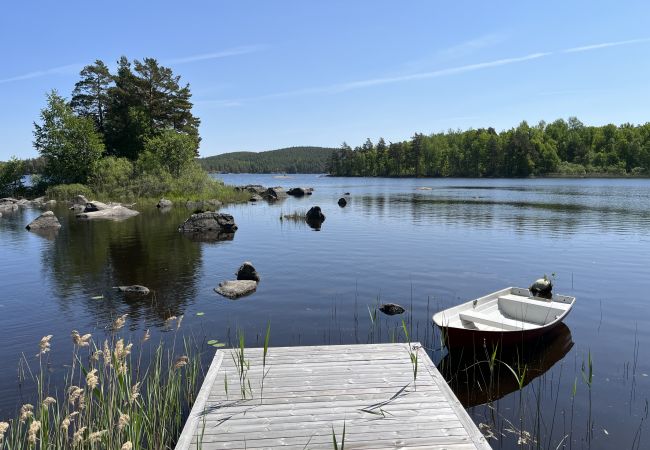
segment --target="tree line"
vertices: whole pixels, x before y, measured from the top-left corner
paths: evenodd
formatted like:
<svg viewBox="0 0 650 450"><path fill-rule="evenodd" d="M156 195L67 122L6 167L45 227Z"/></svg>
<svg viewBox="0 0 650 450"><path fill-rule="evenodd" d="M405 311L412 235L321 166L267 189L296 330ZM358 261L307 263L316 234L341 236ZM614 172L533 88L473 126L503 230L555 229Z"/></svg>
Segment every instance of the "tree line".
<svg viewBox="0 0 650 450"><path fill-rule="evenodd" d="M389 144L381 137L375 145L369 138L363 145L352 148L345 143L331 156L328 167L329 173L335 176L435 177L524 177L557 174L576 176L603 174L645 176L650 175L650 122L643 125L625 124L621 125L587 126L573 116L567 120L560 119L548 124L543 121L532 127L525 122L514 128L500 132L490 128L451 131L427 135L417 133L409 140Z"/></svg>
<svg viewBox="0 0 650 450"><path fill-rule="evenodd" d="M252 152L234 152L202 158L198 160L202 167L210 172L233 173L325 173L328 169L328 165L335 148L313 147L293 147L256 153Z"/></svg>
<svg viewBox="0 0 650 450"><path fill-rule="evenodd" d="M69 101L54 90L47 94L46 105L41 111L39 121L34 124L34 146L41 156L37 159L21 162L14 159L2 166L1 171L12 176L32 170L39 170L35 185L41 190L54 185L81 184L90 186L94 191L122 196L154 196L171 191L190 193L215 188L212 181L196 162L200 140L199 129L200 120L192 114L190 84L182 84L178 76L152 58L130 61L124 56L117 61L117 69L113 74L102 60L97 60L81 69L79 81L75 84ZM19 183L14 179L8 187L15 191ZM0 185L0 190L9 190ZM0 173L0 181L5 181Z"/></svg>

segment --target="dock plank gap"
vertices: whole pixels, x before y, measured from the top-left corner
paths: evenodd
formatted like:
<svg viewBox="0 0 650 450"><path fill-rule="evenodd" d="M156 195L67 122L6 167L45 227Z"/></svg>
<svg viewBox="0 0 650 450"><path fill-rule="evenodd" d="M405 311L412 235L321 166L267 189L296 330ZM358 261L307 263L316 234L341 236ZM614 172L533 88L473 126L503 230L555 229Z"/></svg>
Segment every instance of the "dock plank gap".
<svg viewBox="0 0 650 450"><path fill-rule="evenodd" d="M455 396L420 344L392 344L342 345L287 347L270 347L265 359L262 348L246 348L241 356L240 349L225 349L217 351L176 446L176 450L257 449L291 448L296 449L327 449L342 448L343 438L345 449L490 449L488 443ZM414 378L413 356L417 356L417 370Z"/></svg>

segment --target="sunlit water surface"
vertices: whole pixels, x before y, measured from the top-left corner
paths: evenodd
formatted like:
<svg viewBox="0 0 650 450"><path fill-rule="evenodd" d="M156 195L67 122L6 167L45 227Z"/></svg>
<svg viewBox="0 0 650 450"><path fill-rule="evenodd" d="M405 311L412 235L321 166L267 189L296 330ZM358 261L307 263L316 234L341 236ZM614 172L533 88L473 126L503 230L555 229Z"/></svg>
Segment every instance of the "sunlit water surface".
<svg viewBox="0 0 650 450"><path fill-rule="evenodd" d="M281 179L270 175L220 175L226 183L315 187L314 195L280 202L226 206L221 211L233 214L239 229L231 242L195 242L177 232L177 228L192 212L180 206L166 212L138 205L141 215L123 222L81 222L63 204L54 209L63 226L57 235L44 236L26 231L24 226L41 212L32 208L4 214L0 221L0 419L7 419L31 395L19 385L19 361L23 357L33 366L41 336L53 334L49 371L63 374L71 356L70 330L93 333L98 341L107 333L106 326L118 315L129 313L127 333L136 341L150 327L156 339L170 340L174 333L163 328L166 317L184 315L182 331L202 339L230 340L237 329L244 330L248 346L258 345L270 320L272 345L309 345L404 340L398 329L404 317L414 339L422 342L438 365L448 361L429 320L435 311L508 286L525 286L543 274L555 274L555 291L578 298L559 339L542 345L526 362L532 373L521 392L504 373L499 400L478 386L476 376L458 372L447 375L476 423L488 424L498 439L489 441L494 448L516 448L522 402L526 413L523 429L541 437L540 447L609 448L613 446L648 448L650 441L646 427L650 389L650 180L510 180L329 178L303 174ZM263 278L255 294L236 301L227 300L213 291L220 281L233 278L238 265L250 259ZM319 231L280 216L319 204L327 217ZM408 308L405 316L383 317L372 333L369 311L379 301L396 302ZM144 284L154 292L145 300L127 300L111 287L126 284ZM582 368L591 353L595 375L590 389L583 377ZM348 207L340 208L336 202L346 192L350 192Z"/></svg>

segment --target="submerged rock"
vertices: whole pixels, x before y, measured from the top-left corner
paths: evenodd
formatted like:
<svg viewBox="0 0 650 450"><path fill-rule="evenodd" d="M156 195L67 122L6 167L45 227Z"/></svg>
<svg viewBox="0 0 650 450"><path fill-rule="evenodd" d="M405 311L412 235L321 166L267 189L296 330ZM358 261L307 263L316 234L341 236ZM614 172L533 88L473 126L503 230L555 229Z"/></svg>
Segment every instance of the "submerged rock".
<svg viewBox="0 0 650 450"><path fill-rule="evenodd" d="M307 195L312 195L313 192L313 188L307 187L296 187L288 190L286 194L297 197L301 197Z"/></svg>
<svg viewBox="0 0 650 450"><path fill-rule="evenodd" d="M161 199L160 199L157 205L156 204L157 208L168 208L172 206L173 205L172 201L171 201L167 199L163 198Z"/></svg>
<svg viewBox="0 0 650 450"><path fill-rule="evenodd" d="M251 262L245 261L239 268L236 274L237 276L237 280L252 280L257 282L261 281L259 275L254 267Z"/></svg>
<svg viewBox="0 0 650 450"><path fill-rule="evenodd" d="M391 303L385 303L387 304L382 304L379 308L379 310L383 313L387 315L394 315L401 314L405 312L405 308L397 304Z"/></svg>
<svg viewBox="0 0 650 450"><path fill-rule="evenodd" d="M61 225L54 213L51 211L46 211L26 226L26 229L31 231L32 230L57 229L61 227Z"/></svg>
<svg viewBox="0 0 650 450"><path fill-rule="evenodd" d="M338 201L338 205L341 207L345 207L347 204L347 200L344 198L340 198Z"/></svg>
<svg viewBox="0 0 650 450"><path fill-rule="evenodd" d="M230 280L221 282L218 287L213 290L223 296L228 298L233 299L248 295L256 291L257 286L257 282L252 280Z"/></svg>
<svg viewBox="0 0 650 450"><path fill-rule="evenodd" d="M537 280L531 285L529 289L532 295L536 297L546 298L547 299L551 299L553 294L552 295L552 290L553 286L552 282L546 276Z"/></svg>
<svg viewBox="0 0 650 450"><path fill-rule="evenodd" d="M149 294L150 290L146 287L141 285L132 285L128 286L117 286L113 288L116 289L126 294L136 295L140 295L144 296Z"/></svg>

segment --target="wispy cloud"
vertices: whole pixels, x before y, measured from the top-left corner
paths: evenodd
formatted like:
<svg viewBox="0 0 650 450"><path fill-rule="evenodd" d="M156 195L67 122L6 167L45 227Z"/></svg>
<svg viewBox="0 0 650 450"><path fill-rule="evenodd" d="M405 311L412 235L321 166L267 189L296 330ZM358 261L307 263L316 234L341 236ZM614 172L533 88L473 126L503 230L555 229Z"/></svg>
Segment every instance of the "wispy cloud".
<svg viewBox="0 0 650 450"><path fill-rule="evenodd" d="M31 79L52 75L69 75L74 74L80 71L83 66L82 64L68 64L70 65L61 66L53 68L36 71L31 72L7 78L0 79L0 84L10 83L13 82Z"/></svg>
<svg viewBox="0 0 650 450"><path fill-rule="evenodd" d="M200 54L166 60L164 64L183 64L215 59L230 57L258 52L266 48L264 45L253 45L249 46L243 46L211 53Z"/></svg>
<svg viewBox="0 0 650 450"><path fill-rule="evenodd" d="M606 48L650 42L650 37L638 39L601 43L552 51L533 53L518 57L504 58L486 62L464 65L442 69L387 77L381 77L335 84L327 86L308 88L269 94L251 98L228 100L204 101L200 103L220 106L239 106L247 102L307 95L326 94L335 94L365 88L383 85L430 79L440 77L457 75L497 67L511 65L544 58L560 54L594 51Z"/></svg>
<svg viewBox="0 0 650 450"><path fill-rule="evenodd" d="M560 52L562 53L573 53L589 51L597 50L605 48L636 44L650 42L650 38L642 38L640 39L635 39L629 40L608 42L576 47L565 49Z"/></svg>

